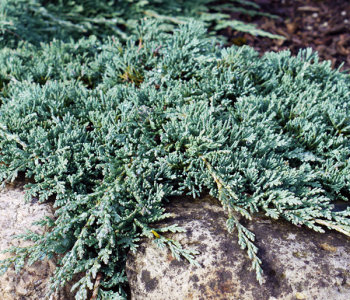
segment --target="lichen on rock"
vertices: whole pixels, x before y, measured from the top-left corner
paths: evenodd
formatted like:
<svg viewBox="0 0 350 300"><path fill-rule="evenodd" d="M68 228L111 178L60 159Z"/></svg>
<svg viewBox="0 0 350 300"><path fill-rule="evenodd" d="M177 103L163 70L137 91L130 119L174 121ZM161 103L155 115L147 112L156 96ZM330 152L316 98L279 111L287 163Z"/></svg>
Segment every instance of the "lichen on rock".
<svg viewBox="0 0 350 300"><path fill-rule="evenodd" d="M318 233L304 227L300 228L284 221L256 217L251 221L246 221L245 225L256 233L256 243L259 248L259 254L263 261L264 284L260 285L251 271L249 258L237 243L236 233L228 233L225 223L227 218L219 203L213 198L207 196L194 200L189 197L174 197L166 206L167 212L176 214L176 218L158 223L158 226L169 226L175 222L187 229L185 233L170 234L166 236L180 241L187 247L201 252L196 258L202 267L191 266L187 261L177 261L169 253L167 249L159 250L151 240L143 240L136 254L129 253L127 264L127 274L131 289L133 300L204 300L211 299L220 300L229 299L252 300L293 300L297 299L334 300L350 300L350 242L347 237L335 232Z"/></svg>
<svg viewBox="0 0 350 300"><path fill-rule="evenodd" d="M34 199L29 203L25 203L24 196L24 182L17 181L0 190L0 252L13 246L24 247L34 244L32 241L27 241L16 239L12 236L24 233L26 229L33 231L37 233L42 233L45 228L31 224L46 216L54 219L53 209L51 203L44 203L40 204ZM32 300L45 299L48 294L48 290L49 280L52 276L56 267L57 258L49 260L38 261L31 265L26 264L18 274L12 266L1 278L0 283L0 300L15 300L19 299ZM50 300L69 300L74 299L74 295L69 292L71 285L69 285L50 298ZM14 255L8 253L0 253L0 261Z"/></svg>

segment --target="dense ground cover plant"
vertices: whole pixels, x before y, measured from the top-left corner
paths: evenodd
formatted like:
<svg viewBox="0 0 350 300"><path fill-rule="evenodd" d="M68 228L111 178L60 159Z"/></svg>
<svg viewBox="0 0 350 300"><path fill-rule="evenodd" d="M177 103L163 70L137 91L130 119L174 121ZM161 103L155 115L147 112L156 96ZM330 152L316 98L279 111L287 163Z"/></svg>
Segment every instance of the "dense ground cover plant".
<svg viewBox="0 0 350 300"><path fill-rule="evenodd" d="M2 273L12 264L19 270L28 257L30 263L58 253L63 255L53 278L52 289L58 289L76 274L82 272L83 276L75 286L77 299L86 299L88 290L92 290L96 277L100 282L97 299L125 299L125 261L128 250L137 251L137 242L142 235L151 238L161 247L168 246L176 258L184 257L196 265L194 250L182 248L180 244L164 237L163 232L183 230L177 227L152 228L152 223L171 216L164 211L163 204L170 195L190 194L197 196L204 191L218 198L228 213L227 227L231 231L237 230L240 245L247 250L258 280L263 283L261 264L252 233L240 223L240 217L251 218L257 211L271 218L283 218L297 225L304 225L322 233L324 226L350 235L350 209L334 210L333 201L347 201L350 190L350 125L349 116L350 76L331 69L328 62L318 63L317 54L307 50L292 58L288 51L265 54L262 58L250 47L221 49L205 37L205 29L196 23L181 26L171 37L158 31L158 26L149 23L139 26L136 33L124 46L113 37L102 43L94 37L67 43L57 40L40 46L22 45L16 49L4 48L0 51L0 181L7 182L15 179L19 171L36 181L27 185L26 198L37 196L41 203L54 195L57 219L44 219L39 223L50 228L43 236L30 232L20 237L36 242L33 247L9 249L17 255L1 263Z"/></svg>
<svg viewBox="0 0 350 300"><path fill-rule="evenodd" d="M172 32L176 26L192 18L202 22L210 31L214 36L217 31L223 28L231 27L236 30L274 38L283 38L258 29L254 24L247 24L230 18L230 12L241 12L251 15L265 15L271 18L277 17L259 12L259 5L251 1L243 0L234 0L223 3L219 1L207 0L174 0L170 1L164 0L102 0L98 1L90 0L0 0L0 39L7 44L11 43L15 44L21 40L36 44L43 42L48 42L55 38L66 40L70 38L78 39L84 36L94 35L99 38L114 35L119 38L124 39L133 32L136 22L145 17L159 20L159 25L164 31Z"/></svg>

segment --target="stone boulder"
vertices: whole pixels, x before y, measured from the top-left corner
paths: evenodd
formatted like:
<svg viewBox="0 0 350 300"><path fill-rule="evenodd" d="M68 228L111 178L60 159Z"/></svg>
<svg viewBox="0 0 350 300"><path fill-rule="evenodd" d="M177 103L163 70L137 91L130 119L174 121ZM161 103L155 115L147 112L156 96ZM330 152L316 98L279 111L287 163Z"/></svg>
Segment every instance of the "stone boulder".
<svg viewBox="0 0 350 300"><path fill-rule="evenodd" d="M8 185L0 191L0 252L12 246L26 246L32 244L32 242L12 239L13 236L24 232L25 228L31 230L37 233L41 233L44 228L37 226L31 224L45 216L53 217L53 212L51 203L39 204L36 199L29 203L25 204L24 195L23 182L16 182ZM0 277L0 300L30 300L47 299L47 286L56 266L56 259L37 262L30 266L26 265L18 275L12 267L4 275ZM71 285L61 290L58 295L50 297L50 300L67 300L74 299L74 296L69 292ZM0 260L5 259L12 254L0 254Z"/></svg>
<svg viewBox="0 0 350 300"><path fill-rule="evenodd" d="M225 224L227 217L217 200L208 196L200 199L185 197L174 198L166 205L167 211L175 214L174 218L163 221L156 225L161 227L175 223L187 229L185 233L168 234L166 236L181 242L183 246L200 251L197 260L202 267L191 266L186 260L178 261L173 258L168 249L159 250L151 240L142 240L136 254L129 253L127 263L127 274L133 300L222 300L226 299L253 300L292 300L296 299L319 300L350 300L350 239L337 232L326 230L326 233L318 233L303 227L294 226L283 220L273 220L255 217L252 221L244 221L245 226L256 234L256 244L259 248L259 257L263 260L264 284L259 285L255 277L255 273L250 269L251 263L245 251L240 249L237 240L237 233L229 234Z"/></svg>

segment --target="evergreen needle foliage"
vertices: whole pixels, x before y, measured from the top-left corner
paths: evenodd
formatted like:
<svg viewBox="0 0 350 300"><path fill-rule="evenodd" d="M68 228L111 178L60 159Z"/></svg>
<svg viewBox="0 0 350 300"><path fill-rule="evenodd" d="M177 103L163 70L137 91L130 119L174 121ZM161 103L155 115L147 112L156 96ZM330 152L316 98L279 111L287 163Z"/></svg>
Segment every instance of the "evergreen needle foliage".
<svg viewBox="0 0 350 300"><path fill-rule="evenodd" d="M152 228L152 223L171 216L164 211L163 204L172 195L192 194L195 198L204 190L219 199L229 216L227 223L229 231L237 230L239 244L247 251L259 281L263 281L261 263L252 233L239 222L241 217L250 219L257 211L275 219L283 218L297 225L302 225L323 233L323 226L350 234L350 209L334 210L334 201L347 201L350 190L350 125L349 116L350 76L331 69L329 62L318 63L317 55L309 50L301 51L297 57L291 57L290 52L268 53L261 58L249 47L221 49L207 40L205 29L197 23L182 25L172 36L163 34L156 23L143 23L124 46L113 37L102 43L94 37L67 43L58 40L38 46L23 44L18 49L3 48L0 52L0 182L14 181L19 171L36 181L27 185L26 198L37 196L42 203L54 194L57 219L42 219L39 224L50 228L43 236L30 231L19 237L35 241L34 246L8 249L16 254L1 264L2 273L12 264L19 270L27 257L29 263L51 257L56 253L63 255L52 281L52 291L57 290L79 272L83 276L74 287L77 300L86 299L88 290L92 290L97 277L100 282L97 299L127 299L122 287L126 284L125 265L127 251L137 251L137 244L141 236L152 238L161 247L167 246L176 258L182 257L195 264L195 251L183 249L178 242L165 238L161 233L181 231L178 227Z"/></svg>
<svg viewBox="0 0 350 300"><path fill-rule="evenodd" d="M54 38L68 40L72 37L76 39L86 36L94 35L101 38L113 35L125 40L133 31L136 22L143 18L156 19L160 21L159 25L164 31L172 32L177 25L184 23L192 18L202 22L206 27L211 29L211 34L215 35L216 31L228 27L255 35L267 36L271 38L284 38L281 36L275 35L256 28L255 24L246 24L240 21L230 21L230 12L241 12L252 16L257 15L263 15L273 18L277 16L259 12L259 6L248 0L233 0L232 3L221 4L211 0L115 0L74 0L0 0L0 42L16 45L19 41L26 41L37 45L41 42L49 42Z"/></svg>

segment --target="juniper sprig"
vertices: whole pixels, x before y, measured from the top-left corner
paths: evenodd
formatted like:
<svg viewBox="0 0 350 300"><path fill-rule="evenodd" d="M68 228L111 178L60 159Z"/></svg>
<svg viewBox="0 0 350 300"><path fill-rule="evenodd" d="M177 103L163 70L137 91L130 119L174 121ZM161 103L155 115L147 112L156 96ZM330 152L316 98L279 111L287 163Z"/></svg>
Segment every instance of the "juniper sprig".
<svg viewBox="0 0 350 300"><path fill-rule="evenodd" d="M218 198L229 215L227 226L230 231L237 230L239 244L247 251L259 281L263 281L261 263L252 233L240 223L240 217L251 218L257 211L275 219L281 218L323 232L323 226L350 234L350 209L334 210L333 201L347 201L350 189L350 127L349 114L350 76L331 69L329 62L318 63L317 54L308 49L300 52L297 57L291 57L290 52L268 53L261 58L249 47L222 49L207 39L205 29L196 23L181 25L172 36L159 31L157 24L143 23L125 45L113 37L103 43L93 38L66 43L57 40L38 46L23 44L18 49L3 48L0 53L0 182L14 181L19 171L36 181L27 185L27 200L36 195L41 203L55 195L56 219L44 219L39 223L50 228L43 236L28 231L23 237L35 241L32 247L9 249L17 255L1 263L3 273L13 263L18 270L28 256L30 263L58 253L62 256L52 281L52 291L57 290L79 272L84 275L75 286L77 300L86 299L88 290L93 290L95 280L99 282L98 299L127 299L123 288L126 284L125 265L127 251L137 251L138 240L143 236L153 239L161 247L168 246L176 258L184 257L195 265L195 251L183 248L178 242L166 239L161 233L181 231L177 226L157 229L152 227L152 223L171 217L162 206L169 196L187 194L196 196L205 191Z"/></svg>
<svg viewBox="0 0 350 300"><path fill-rule="evenodd" d="M220 29L231 28L237 31L247 32L253 35L266 36L272 38L284 39L284 37L256 28L256 24L243 22L238 20L231 20L230 12L238 12L252 16L261 15L271 18L278 17L259 11L260 7L256 3L246 0L233 0L229 3L222 4L212 0L174 0L170 1L162 0L101 0L97 1L91 0L77 0L73 1L65 0L0 0L0 44L13 45L23 41L38 45L42 42L50 42L53 38L68 41L72 38L76 40L94 35L99 39L114 35L120 39L125 40L134 32L135 24L142 19L158 20L159 28L165 32L173 32L179 24L183 24L190 20L194 19L203 24L209 30L208 35L215 36Z"/></svg>

